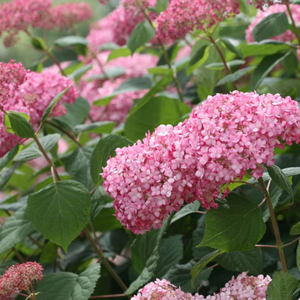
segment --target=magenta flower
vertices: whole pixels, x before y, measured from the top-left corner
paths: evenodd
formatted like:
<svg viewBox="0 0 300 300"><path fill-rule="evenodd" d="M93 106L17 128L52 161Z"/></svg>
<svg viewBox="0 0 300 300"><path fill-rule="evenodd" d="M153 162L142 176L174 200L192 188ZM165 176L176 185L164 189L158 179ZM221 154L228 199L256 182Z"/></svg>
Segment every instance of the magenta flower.
<svg viewBox="0 0 300 300"><path fill-rule="evenodd" d="M8 268L0 279L0 300L8 300L11 294L14 293L25 291L30 293L30 285L42 279L43 275L42 273L43 269L41 265L35 262L25 262L27 263L17 264L12 266Z"/></svg>
<svg viewBox="0 0 300 300"><path fill-rule="evenodd" d="M274 162L274 149L293 142L300 143L300 110L297 102L288 97L283 98L278 94L259 95L255 93L244 93L236 91L230 94L211 96L199 106L195 108L188 119L174 127L170 125L162 125L157 128L152 135L148 134L143 142L139 141L133 146L116 150L116 156L110 159L103 170L104 188L114 199L114 206L117 217L124 226L137 234L161 227L164 219L173 211L177 211L186 203L190 203L199 200L205 209L217 208L216 200L225 187L236 179L241 178L250 170L252 175L257 178L261 176L264 170L264 165L271 166Z"/></svg>

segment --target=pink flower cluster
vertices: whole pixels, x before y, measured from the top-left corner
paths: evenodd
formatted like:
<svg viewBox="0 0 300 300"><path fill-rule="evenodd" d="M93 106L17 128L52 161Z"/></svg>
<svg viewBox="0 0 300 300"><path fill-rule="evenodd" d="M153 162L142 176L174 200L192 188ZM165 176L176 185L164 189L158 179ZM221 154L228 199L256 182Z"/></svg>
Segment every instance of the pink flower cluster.
<svg viewBox="0 0 300 300"><path fill-rule="evenodd" d="M117 8L107 16L101 20L96 23L92 28L90 33L88 36L88 40L92 43L92 47L98 49L103 43L113 42L121 46L126 44L129 37L131 33L137 24L145 19L144 15L140 11L139 7L135 3L135 1L131 0L123 0ZM144 0L141 3L145 6L143 7L155 6L156 0ZM158 16L154 13L150 12L149 17L154 20Z"/></svg>
<svg viewBox="0 0 300 300"><path fill-rule="evenodd" d="M14 45L17 40L17 34L21 31L27 32L30 27L35 27L48 29L52 29L56 27L60 29L71 28L77 23L92 18L92 12L90 6L84 2L80 3L73 3L58 5L52 8L51 9L52 0L12 0L12 1L0 4L0 17L1 21L0 28L0 36L5 32L9 33L4 37L4 43L6 47L10 47Z"/></svg>
<svg viewBox="0 0 300 300"><path fill-rule="evenodd" d="M130 78L141 77L147 73L147 68L156 66L157 58L150 55L135 54L129 57L122 57L106 63L108 55L109 53L105 52L98 55L96 60L92 61L93 68L84 76L81 85L81 96L89 101L92 106L93 102L101 98L108 96L119 86L126 80ZM125 121L126 117L129 112L134 100L142 97L145 93L145 91L138 91L134 92L129 92L117 95L109 104L108 106L94 106L91 110L91 116L94 121L112 121L119 124ZM116 68L124 68L124 74L112 81L108 80L93 80L89 82L87 80L93 76L103 74L102 69L99 65L99 61L102 64L105 70Z"/></svg>
<svg viewBox="0 0 300 300"><path fill-rule="evenodd" d="M82 2L77 3L67 3L58 5L54 7L49 10L50 18L47 22L52 22L52 27L56 27L60 30L71 28L73 28L75 24L85 21L93 17L93 13L89 4Z"/></svg>
<svg viewBox="0 0 300 300"><path fill-rule="evenodd" d="M0 105L2 105L9 99L13 97L14 93L18 86L22 84L26 79L26 76L28 72L23 66L22 63L16 63L12 60L8 63L6 63L0 62Z"/></svg>
<svg viewBox="0 0 300 300"><path fill-rule="evenodd" d="M249 300L266 300L266 294L267 288L272 279L268 276L260 275L256 277L252 276L248 276L246 271L235 278L234 277L226 284L224 288L220 289L220 292L211 296L204 297L204 296L198 294L192 295L192 294L183 292L180 287L178 288L165 279L161 280L158 279L154 282L148 284L139 290L138 294L131 298L131 300L179 300Z"/></svg>
<svg viewBox="0 0 300 300"><path fill-rule="evenodd" d="M0 279L0 300L8 300L11 294L17 292L26 291L26 292L30 290L30 285L33 283L42 279L43 275L42 273L43 269L41 265L35 262L28 262L20 264L14 265L7 269L6 271Z"/></svg>
<svg viewBox="0 0 300 300"><path fill-rule="evenodd" d="M7 111L16 111L25 113L30 116L30 121L34 128L37 128L44 112L47 107L56 95L68 87L71 86L71 87L60 100L52 113L53 116L59 116L65 113L65 108L61 103L74 103L78 95L78 94L74 86L74 82L66 77L60 75L45 71L41 73L31 72L25 70L22 64L14 64L11 62L7 64L2 63L0 66L0 75L3 79L0 83L0 91L5 91L0 93L1 97L0 105L2 110ZM6 132L6 129L3 123L4 117L3 111L0 111L0 157L12 149L21 139L15 135Z"/></svg>
<svg viewBox="0 0 300 300"><path fill-rule="evenodd" d="M255 20L251 23L246 31L246 39L248 43L250 43L254 42L253 36L252 35L252 31L255 27L258 24L266 17L272 14L286 12L286 13L288 17L288 14L285 6L283 5L277 4L272 6L271 6L267 9L264 11L259 11ZM286 32L278 36L274 37L272 37L272 39L285 42L288 41L292 41L295 37L295 35L289 30L286 31ZM291 11L294 19L297 25L299 25L300 23L300 6L298 5L290 5Z"/></svg>
<svg viewBox="0 0 300 300"><path fill-rule="evenodd" d="M52 1L50 0L13 0L13 1L0 4L0 17L1 21L0 26L0 37L4 32L8 32L8 34L4 40L4 44L8 47L12 46L15 43L16 37L19 31L27 31L29 26L36 27L44 27L44 20L47 15L47 12L51 5Z"/></svg>
<svg viewBox="0 0 300 300"><path fill-rule="evenodd" d="M162 12L157 19L157 36L163 40L175 40L184 37L187 33L196 29L206 30L215 24L229 17L231 17L240 12L239 7L239 0L217 0L213 1L199 0L172 0L166 11Z"/></svg>
<svg viewBox="0 0 300 300"><path fill-rule="evenodd" d="M273 156L274 148L300 141L300 110L297 102L288 97L283 98L278 94L259 95L255 93L244 93L236 91L229 94L218 94L214 96L210 96L199 106L194 109L188 119L174 127L170 125L162 125L157 128L152 135L148 134L143 142L139 141L133 146L116 150L116 156L107 161L107 167L103 168L104 188L114 199L114 206L117 217L124 226L137 234L161 227L163 220L173 211L178 211L184 203L190 203L199 200L204 208L217 208L216 200L225 186L238 178L242 178L249 169L252 175L258 179L262 174L266 163L269 167L274 161Z"/></svg>

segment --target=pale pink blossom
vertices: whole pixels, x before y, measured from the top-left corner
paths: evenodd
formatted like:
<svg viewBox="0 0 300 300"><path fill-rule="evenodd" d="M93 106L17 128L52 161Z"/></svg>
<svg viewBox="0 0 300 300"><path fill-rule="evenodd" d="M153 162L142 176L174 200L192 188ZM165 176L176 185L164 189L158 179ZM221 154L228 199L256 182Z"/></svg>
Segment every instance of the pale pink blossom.
<svg viewBox="0 0 300 300"><path fill-rule="evenodd" d="M137 234L161 227L164 219L173 211L177 211L186 203L190 203L199 200L204 208L217 208L216 200L225 186L238 178L242 178L249 169L255 178L261 177L266 165L271 166L274 162L274 149L293 142L300 143L300 110L297 102L288 97L283 98L278 94L259 95L255 93L244 93L236 91L226 95L222 94L210 96L199 106L194 109L188 119L174 127L170 125L162 125L157 128L152 135L148 134L143 142L139 141L133 146L116 150L116 156L110 159L103 170L104 188L114 199L114 206L117 217L124 226Z"/></svg>
<svg viewBox="0 0 300 300"><path fill-rule="evenodd" d="M151 282L139 290L138 294L132 297L131 300L205 300L266 300L266 294L267 288L272 279L268 276L264 277L263 275L256 276L248 276L246 272L244 272L237 276L237 278L233 277L225 286L226 287L220 289L220 292L207 297L197 294L193 295L190 293L183 292L180 287L175 286L165 279L159 280L157 278L155 282Z"/></svg>
<svg viewBox="0 0 300 300"><path fill-rule="evenodd" d="M184 37L187 33L196 29L206 30L215 24L225 19L233 16L239 13L239 0L217 0L213 1L199 0L172 0L169 5L166 11L162 12L157 19L157 27L156 29L158 37L164 40L175 40Z"/></svg>
<svg viewBox="0 0 300 300"><path fill-rule="evenodd" d="M16 292L29 291L30 285L36 282L41 280L43 276L43 269L41 265L35 262L25 262L27 263L17 264L12 266L7 269L0 279L0 300L8 300L11 294Z"/></svg>

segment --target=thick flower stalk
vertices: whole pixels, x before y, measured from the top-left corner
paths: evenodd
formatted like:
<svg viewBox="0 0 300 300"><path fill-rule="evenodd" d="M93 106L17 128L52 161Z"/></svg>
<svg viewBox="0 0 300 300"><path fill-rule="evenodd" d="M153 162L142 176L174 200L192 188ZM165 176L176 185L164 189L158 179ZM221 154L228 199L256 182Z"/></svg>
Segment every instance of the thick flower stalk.
<svg viewBox="0 0 300 300"><path fill-rule="evenodd" d="M161 280L158 279L154 282L148 284L139 290L138 294L131 298L131 300L149 300L147 299L156 300L167 299L178 300L247 300L266 300L266 294L267 288L272 279L268 276L260 275L256 277L252 276L248 276L246 272L245 272L237 276L237 278L233 277L225 286L224 288L221 288L219 293L206 297L198 294L192 295L192 294L183 292L180 287L178 288L165 279Z"/></svg>
<svg viewBox="0 0 300 300"><path fill-rule="evenodd" d="M229 94L219 94L210 97L201 105L195 108L188 119L174 127L170 125L162 125L157 128L152 135L148 134L143 142L139 141L133 146L116 150L116 156L110 159L103 170L104 188L114 199L114 205L117 217L125 227L138 234L161 226L164 219L173 211L178 211L184 203L190 203L198 199L205 209L218 208L216 201L224 187L236 179L241 178L250 170L252 175L256 178L262 176L265 166L271 166L274 162L273 154L276 147L282 147L286 144L299 143L300 139L300 110L297 102L288 97L283 98L278 94L259 95L255 93L244 93L236 91Z"/></svg>
<svg viewBox="0 0 300 300"><path fill-rule="evenodd" d="M28 262L20 264L14 265L7 269L3 275L0 279L0 300L7 300L10 298L11 294L21 292L23 291L30 292L30 288L32 284L36 282L41 280L43 276L43 269L41 265L35 262Z"/></svg>
<svg viewBox="0 0 300 300"><path fill-rule="evenodd" d="M184 37L187 33L196 29L206 30L215 24L240 12L239 7L239 1L235 0L228 0L222 1L218 0L214 1L198 0L172 0L170 3L166 11L162 12L157 19L157 36L163 40L175 40Z"/></svg>
<svg viewBox="0 0 300 300"><path fill-rule="evenodd" d="M248 43L250 43L254 42L253 36L252 35L252 31L255 27L258 24L266 17L275 13L280 13L285 12L288 18L288 13L286 8L284 5L276 4L263 11L259 11L257 15L255 20L253 20L246 31L246 39ZM288 30L286 32L278 36L276 36L272 37L272 39L285 42L294 40L296 37L292 31ZM300 6L298 5L290 5L290 8L294 19L297 25L299 25L300 23Z"/></svg>

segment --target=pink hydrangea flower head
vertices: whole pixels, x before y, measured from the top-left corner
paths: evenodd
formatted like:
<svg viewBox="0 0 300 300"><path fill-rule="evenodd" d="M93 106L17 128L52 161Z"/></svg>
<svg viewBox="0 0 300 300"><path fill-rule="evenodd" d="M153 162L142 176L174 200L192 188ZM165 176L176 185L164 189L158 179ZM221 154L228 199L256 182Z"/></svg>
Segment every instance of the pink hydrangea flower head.
<svg viewBox="0 0 300 300"><path fill-rule="evenodd" d="M49 10L50 16L50 20L48 20L52 22L53 26L58 28L60 30L71 28L76 24L87 20L93 18L93 13L89 4L82 2L78 2L76 3L67 3L58 5L54 7Z"/></svg>
<svg viewBox="0 0 300 300"><path fill-rule="evenodd" d="M271 6L265 10L259 11L257 15L255 20L251 22L251 23L246 31L246 39L248 43L250 43L254 42L253 36L252 35L252 31L255 27L258 24L265 18L270 15L275 13L279 13L286 12L286 13L288 17L288 14L284 5L276 4L272 6ZM295 39L295 35L289 30L286 31L286 32L278 36L274 37L272 37L272 39L285 42L287 41L291 41ZM294 19L297 25L299 25L300 23L300 9L299 5L290 5L291 11Z"/></svg>
<svg viewBox="0 0 300 300"><path fill-rule="evenodd" d="M61 92L65 89L71 86L71 87L63 96L60 101L53 110L52 115L59 116L65 113L65 109L62 103L68 103L73 104L77 98L78 94L76 89L72 80L59 74L55 74L50 71L44 71L41 73L32 72L28 74L25 82L20 86L15 98L16 101L23 101L26 107L29 109L31 123L36 126L40 121L44 111L57 94Z"/></svg>
<svg viewBox="0 0 300 300"><path fill-rule="evenodd" d="M157 29L156 29L158 37L164 40L175 40L184 37L189 31L193 31L195 29L199 29L204 30L209 28L213 25L227 18L239 13L239 1L235 0L218 0L214 1L198 0L172 0L166 11L162 12L157 19Z"/></svg>
<svg viewBox="0 0 300 300"><path fill-rule="evenodd" d="M274 162L274 148L300 141L300 110L297 102L288 97L283 98L278 94L259 95L255 93L244 93L236 91L229 94L218 94L214 96L209 96L203 104L195 108L188 119L174 127L170 125L162 125L157 128L152 135L148 134L142 142L138 141L135 145L116 150L116 156L107 161L107 167L103 168L104 188L114 199L114 206L117 217L124 226L136 233L143 233L153 228L160 228L164 219L173 211L178 211L184 203L190 203L198 199L204 208L217 208L216 200L225 186L238 178L242 178L250 169L252 175L257 178L261 177L264 170L264 165L271 166Z"/></svg>
<svg viewBox="0 0 300 300"><path fill-rule="evenodd" d="M41 265L35 262L28 262L20 264L14 265L8 268L0 279L0 300L8 300L12 293L27 290L31 284L42 279L43 275L42 273L43 269Z"/></svg>
<svg viewBox="0 0 300 300"><path fill-rule="evenodd" d="M102 45L109 43L113 43L114 41L113 36L114 38L114 34L112 29L111 26L110 18L106 17L96 22L91 25L89 33L87 37L88 42L89 40L89 44L88 46L91 51L95 53L97 53Z"/></svg>
<svg viewBox="0 0 300 300"><path fill-rule="evenodd" d="M228 283L226 283L225 287L220 289L220 292L211 296L202 299L209 300L229 300L233 299L240 300L266 300L266 294L269 283L273 280L268 276L264 277L263 275L256 276L248 276L246 272L245 272L237 276L237 278L233 277Z"/></svg>
<svg viewBox="0 0 300 300"><path fill-rule="evenodd" d="M12 60L8 63L6 63L0 62L0 105L1 105L5 104L8 100L14 96L14 93L17 88L26 80L26 77L29 71L26 70L22 64L23 63L14 63L14 60Z"/></svg>
<svg viewBox="0 0 300 300"><path fill-rule="evenodd" d="M205 297L205 296L197 294L193 295L192 294L183 292L179 286L179 288L173 285L168 281L164 279L162 280L157 279L155 282L151 282L139 290L138 294L132 297L131 300L234 300L266 300L266 294L267 288L272 279L268 276L260 275L256 277L252 276L248 276L246 272L244 272L235 279L234 277L221 289L219 293L215 293L214 295Z"/></svg>
<svg viewBox="0 0 300 300"><path fill-rule="evenodd" d="M0 37L4 31L9 34L5 37L5 46L12 46L17 39L15 38L19 31L26 31L30 26L35 27L39 27L44 26L44 21L52 2L51 0L15 0L0 4L0 17L1 21L0 28Z"/></svg>

